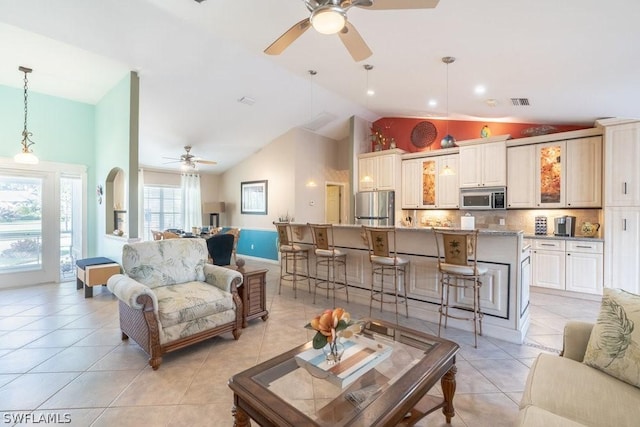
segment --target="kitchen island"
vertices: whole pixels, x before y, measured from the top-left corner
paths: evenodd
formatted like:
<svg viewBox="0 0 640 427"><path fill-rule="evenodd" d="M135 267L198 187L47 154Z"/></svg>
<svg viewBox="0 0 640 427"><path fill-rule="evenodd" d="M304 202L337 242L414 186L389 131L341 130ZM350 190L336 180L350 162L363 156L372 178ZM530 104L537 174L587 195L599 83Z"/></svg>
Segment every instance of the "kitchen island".
<svg viewBox="0 0 640 427"><path fill-rule="evenodd" d="M523 231L481 229L478 238L478 263L488 268L488 273L483 276L481 292L481 310L484 314L483 323L483 335L521 344L529 325L529 248L523 244ZM430 228L397 227L398 252L411 260L406 284L409 301L409 316L437 323L441 289L438 278L437 261L437 252L434 233ZM367 249L361 225L334 225L335 246L347 253L347 277L350 295L353 301L365 305L369 305L371 272ZM312 246L312 236L306 224L293 224L294 233L298 244ZM463 310L473 305L472 292L460 290L455 294L455 304ZM449 319L448 326L465 330L472 330L472 322ZM313 257L309 264L316 265Z"/></svg>

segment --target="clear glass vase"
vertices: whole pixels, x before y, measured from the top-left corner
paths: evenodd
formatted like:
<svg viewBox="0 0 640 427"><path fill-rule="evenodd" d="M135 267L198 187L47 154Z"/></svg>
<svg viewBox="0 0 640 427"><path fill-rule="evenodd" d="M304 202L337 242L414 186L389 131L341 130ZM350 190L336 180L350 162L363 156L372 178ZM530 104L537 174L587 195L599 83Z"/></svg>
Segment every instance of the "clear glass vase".
<svg viewBox="0 0 640 427"><path fill-rule="evenodd" d="M327 343L323 348L323 352L325 355L327 363L331 365L338 363L341 359L345 349L343 344L340 342L340 338L336 337L334 341Z"/></svg>

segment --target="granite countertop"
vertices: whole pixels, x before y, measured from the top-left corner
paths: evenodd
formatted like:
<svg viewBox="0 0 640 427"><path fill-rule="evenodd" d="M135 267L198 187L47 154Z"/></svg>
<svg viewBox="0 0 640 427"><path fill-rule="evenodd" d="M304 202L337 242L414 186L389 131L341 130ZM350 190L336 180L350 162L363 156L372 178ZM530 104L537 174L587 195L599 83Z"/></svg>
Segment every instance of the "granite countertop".
<svg viewBox="0 0 640 427"><path fill-rule="evenodd" d="M524 238L531 239L536 239L559 240L579 240L583 241L585 240L599 242L604 242L604 239L598 237L578 236L569 237L567 236L543 235L528 234L524 233Z"/></svg>
<svg viewBox="0 0 640 427"><path fill-rule="evenodd" d="M500 236L505 235L514 236L519 234L523 234L523 230L495 229L483 228L479 228L479 234L491 235ZM432 227L424 226L413 227L403 226L396 226L396 229L401 230L426 231L430 231ZM360 228L363 226L359 224L335 224L334 227L339 228ZM441 230L460 230L459 228L449 227L435 227L436 229ZM301 226L307 224L293 224Z"/></svg>

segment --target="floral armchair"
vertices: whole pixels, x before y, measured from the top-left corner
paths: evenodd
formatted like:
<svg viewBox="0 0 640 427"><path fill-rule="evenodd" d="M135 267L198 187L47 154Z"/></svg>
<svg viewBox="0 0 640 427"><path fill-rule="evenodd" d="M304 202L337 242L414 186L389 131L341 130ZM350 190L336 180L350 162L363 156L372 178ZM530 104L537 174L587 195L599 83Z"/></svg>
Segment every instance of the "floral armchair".
<svg viewBox="0 0 640 427"><path fill-rule="evenodd" d="M164 354L230 331L236 340L240 337L242 321L242 303L236 288L242 283L242 274L236 271L207 263L208 252L205 239L171 239L127 244L123 247L122 265L125 273L112 276L108 281L107 286L119 300L120 326L123 339L131 338L150 355L149 363L155 371L160 365Z"/></svg>

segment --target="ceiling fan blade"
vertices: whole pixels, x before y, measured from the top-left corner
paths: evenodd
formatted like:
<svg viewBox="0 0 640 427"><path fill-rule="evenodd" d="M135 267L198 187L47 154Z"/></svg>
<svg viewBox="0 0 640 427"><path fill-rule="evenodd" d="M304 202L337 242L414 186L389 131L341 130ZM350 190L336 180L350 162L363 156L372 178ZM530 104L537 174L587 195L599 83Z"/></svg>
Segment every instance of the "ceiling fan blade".
<svg viewBox="0 0 640 427"><path fill-rule="evenodd" d="M305 18L299 22L294 25L277 39L269 46L264 50L265 53L271 55L279 55L291 44L307 30L311 27L310 18Z"/></svg>
<svg viewBox="0 0 640 427"><path fill-rule="evenodd" d="M192 162L203 164L216 165L217 163L218 162L208 160L196 159Z"/></svg>
<svg viewBox="0 0 640 427"><path fill-rule="evenodd" d="M371 56L372 52L364 40L360 35L353 25L352 25L347 21L345 26L342 31L338 33L341 40L355 61L361 61Z"/></svg>
<svg viewBox="0 0 640 427"><path fill-rule="evenodd" d="M435 8L438 4L440 0L376 0L372 2L365 0L360 3L356 0L352 2L354 6L365 8L369 10L379 10L402 9L422 9Z"/></svg>

